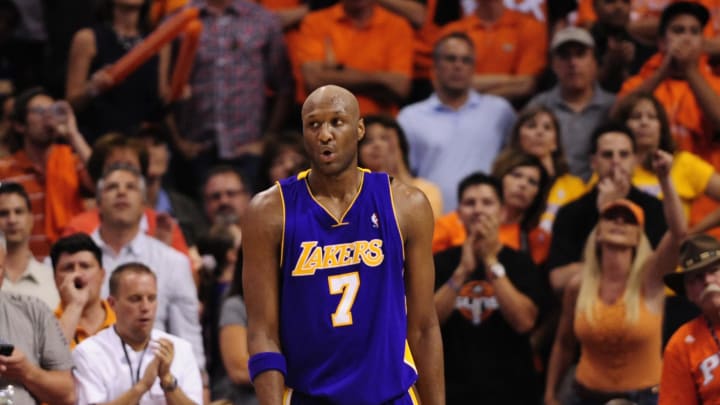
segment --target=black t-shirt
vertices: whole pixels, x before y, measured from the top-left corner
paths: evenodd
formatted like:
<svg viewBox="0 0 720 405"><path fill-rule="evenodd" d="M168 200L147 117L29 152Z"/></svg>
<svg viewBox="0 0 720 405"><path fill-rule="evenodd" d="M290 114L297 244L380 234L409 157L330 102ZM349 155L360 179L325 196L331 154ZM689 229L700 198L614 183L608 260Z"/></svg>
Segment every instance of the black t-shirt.
<svg viewBox="0 0 720 405"><path fill-rule="evenodd" d="M554 269L571 263L580 261L586 240L598 221L599 217L597 206L598 191L596 187L589 192L572 202L560 208L553 224L552 239L546 267L550 272ZM645 225L644 230L653 248L657 246L667 229L661 201L654 197L631 186L629 194L626 198L642 208L645 215Z"/></svg>
<svg viewBox="0 0 720 405"><path fill-rule="evenodd" d="M533 367L533 357L528 335L515 332L501 313L490 283L486 278L484 266L480 265L464 285L456 298L455 309L441 327L443 342L447 405L472 403L520 405L535 404L539 401L538 378ZM527 254L503 246L497 258L505 268L508 279L518 290L530 299L542 310L546 295L540 272ZM436 281L436 290L446 283L458 266L461 256L461 247L454 247L435 255Z"/></svg>

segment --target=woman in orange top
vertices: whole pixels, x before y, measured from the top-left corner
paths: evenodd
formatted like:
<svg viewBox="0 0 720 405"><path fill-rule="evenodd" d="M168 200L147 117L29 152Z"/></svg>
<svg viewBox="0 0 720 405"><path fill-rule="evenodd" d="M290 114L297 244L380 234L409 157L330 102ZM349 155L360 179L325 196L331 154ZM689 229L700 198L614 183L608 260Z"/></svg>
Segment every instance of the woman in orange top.
<svg viewBox="0 0 720 405"><path fill-rule="evenodd" d="M503 195L503 209L500 230L500 238L502 243L518 250L526 252L532 256L534 262L539 266L546 260L550 242L550 234L537 227L539 219L544 210L547 191L549 183L549 177L542 163L534 156L514 150L506 150L497 157L493 166L492 174L496 178L501 180Z"/></svg>
<svg viewBox="0 0 720 405"><path fill-rule="evenodd" d="M565 290L562 313L550 360L545 395L545 404L558 405L556 390L573 359L576 343L580 342L581 354L576 373L571 404L604 404L614 398L624 398L641 405L657 404L657 391L662 367L661 350L662 317L665 297L663 275L673 271L678 260L679 245L686 231L686 223L679 198L670 179L672 155L661 151L655 153L654 168L660 179L664 195L664 211L669 228L654 253L642 231L645 219L642 209L628 200L616 200L606 204L600 211L600 218L585 247L585 265L581 274L572 281Z"/></svg>

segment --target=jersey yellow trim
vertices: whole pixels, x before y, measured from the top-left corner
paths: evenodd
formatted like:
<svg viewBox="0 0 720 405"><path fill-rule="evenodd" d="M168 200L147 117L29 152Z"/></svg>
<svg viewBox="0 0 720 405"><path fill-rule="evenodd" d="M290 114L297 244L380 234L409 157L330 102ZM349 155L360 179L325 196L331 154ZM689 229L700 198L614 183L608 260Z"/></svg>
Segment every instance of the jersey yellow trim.
<svg viewBox="0 0 720 405"><path fill-rule="evenodd" d="M282 187L278 181L276 181L277 186L280 194L280 198L282 209L282 222L281 241L279 261L279 267L282 268L284 259L284 240L285 236L286 216L286 209L283 192L282 191Z"/></svg>
<svg viewBox="0 0 720 405"><path fill-rule="evenodd" d="M417 397L414 387L410 387L410 388L408 391L411 401L413 405L419 405L420 403Z"/></svg>
<svg viewBox="0 0 720 405"><path fill-rule="evenodd" d="M364 173L370 172L365 169L360 168L356 168L363 173L363 176L361 176L360 185L357 190L352 200L348 206L339 219L334 216L328 209L315 198L309 185L308 179L311 169L305 171L298 174L298 179L304 179L306 186L308 192L313 201L327 213L327 214L337 223L331 226L336 227L349 224L344 222L344 218L353 206L362 191L364 185Z"/></svg>
<svg viewBox="0 0 720 405"><path fill-rule="evenodd" d="M312 169L306 169L306 170L299 172L296 177L297 180L302 180L306 178L309 174L311 170Z"/></svg>
<svg viewBox="0 0 720 405"><path fill-rule="evenodd" d="M414 370L417 375L417 370L412 353L411 352L408 342L406 338L405 343L404 362Z"/></svg>
<svg viewBox="0 0 720 405"><path fill-rule="evenodd" d="M400 222L398 218L397 211L394 200L394 197L392 189L392 185L390 180L390 176L388 175L387 180L390 196L391 204L393 212L393 215L395 219L396 228L398 231L400 237L402 249L402 254L403 262L405 259L405 240L400 226Z"/></svg>
<svg viewBox="0 0 720 405"><path fill-rule="evenodd" d="M290 405L292 400L292 396L293 390L294 389L286 387L284 390L282 400L282 404L285 405Z"/></svg>

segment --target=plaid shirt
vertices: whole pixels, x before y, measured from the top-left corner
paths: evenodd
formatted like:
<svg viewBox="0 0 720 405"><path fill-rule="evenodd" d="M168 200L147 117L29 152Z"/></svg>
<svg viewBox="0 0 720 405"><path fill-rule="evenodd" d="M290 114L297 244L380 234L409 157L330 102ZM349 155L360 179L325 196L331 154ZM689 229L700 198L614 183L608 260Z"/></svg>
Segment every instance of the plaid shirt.
<svg viewBox="0 0 720 405"><path fill-rule="evenodd" d="M260 139L264 120L267 88L282 96L292 92L293 82L281 25L275 16L258 5L244 0L234 0L220 16L209 13L204 0L195 0L192 5L201 9L200 18L204 25L190 81L193 96L181 106L177 118L181 135L189 140L200 142L214 138L220 158L227 159L237 157L234 152L236 147Z"/></svg>

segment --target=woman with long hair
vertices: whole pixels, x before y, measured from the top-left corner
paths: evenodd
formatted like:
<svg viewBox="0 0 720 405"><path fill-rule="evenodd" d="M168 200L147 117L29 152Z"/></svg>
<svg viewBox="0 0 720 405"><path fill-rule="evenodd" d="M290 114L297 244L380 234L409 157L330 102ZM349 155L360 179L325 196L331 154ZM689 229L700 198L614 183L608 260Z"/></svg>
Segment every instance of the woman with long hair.
<svg viewBox="0 0 720 405"><path fill-rule="evenodd" d="M518 151L510 149L501 153L496 159L493 165L492 175L502 182L503 201L500 233L502 242L507 245L530 254L536 264L541 265L546 259L550 241L550 237L548 233L538 228L540 217L545 208L545 201L549 183L549 176L539 159L534 156Z"/></svg>
<svg viewBox="0 0 720 405"><path fill-rule="evenodd" d="M547 232L552 232L552 225L557 211L565 204L574 200L585 192L586 187L582 179L569 173L569 169L560 138L560 127L557 118L550 109L542 105L537 105L525 109L521 111L512 130L509 142L509 148L527 153L538 158L547 172L550 180L550 187L547 195L545 211L541 215L539 226Z"/></svg>
<svg viewBox="0 0 720 405"><path fill-rule="evenodd" d="M139 67L122 82L115 85L105 68L117 61L145 38L150 32L148 16L150 0L107 0L101 14L102 22L91 27L82 29L75 33L71 44L66 84L66 98L79 115L79 120L89 144L103 134L113 131L128 133L134 133L143 121L154 121L161 117L162 97L167 88L167 73L170 55L168 46Z"/></svg>
<svg viewBox="0 0 720 405"><path fill-rule="evenodd" d="M582 273L574 278L564 291L562 312L549 363L545 394L545 404L558 405L557 391L562 379L573 360L577 344L580 343L581 353L575 376L570 404L600 405L616 398L628 399L640 405L656 404L662 364L661 353L663 311L665 303L663 276L675 270L678 259L679 245L686 232L686 224L680 200L673 186L671 178L672 155L658 150L653 157L653 169L657 173L665 198L663 202L665 215L669 228L654 253L643 231L645 219L642 208L627 200L615 200L601 207L599 221L586 243Z"/></svg>

